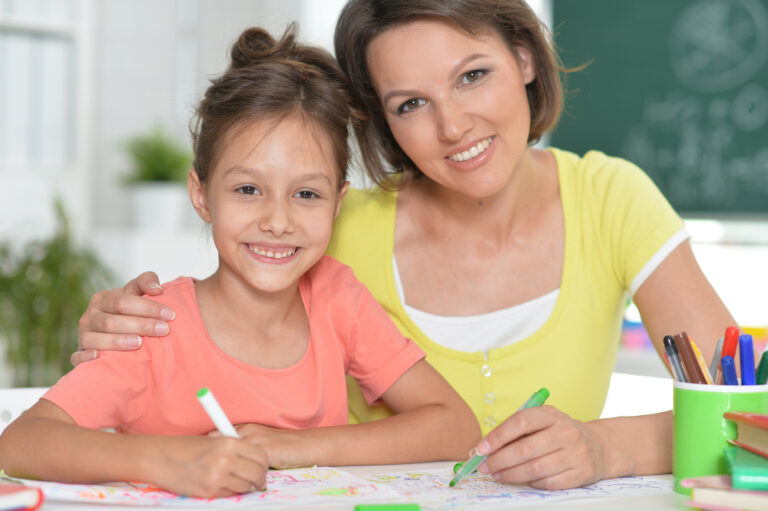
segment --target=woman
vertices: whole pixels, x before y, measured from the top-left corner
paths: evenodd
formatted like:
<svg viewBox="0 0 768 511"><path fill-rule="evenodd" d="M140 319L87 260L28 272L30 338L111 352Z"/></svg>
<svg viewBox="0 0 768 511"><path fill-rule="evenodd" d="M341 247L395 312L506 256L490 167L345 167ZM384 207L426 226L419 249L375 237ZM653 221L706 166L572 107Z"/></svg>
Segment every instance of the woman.
<svg viewBox="0 0 768 511"><path fill-rule="evenodd" d="M696 264L681 220L645 175L630 163L592 151L582 157L559 150L530 147L556 122L561 106L558 60L538 19L522 0L351 0L342 12L336 30L336 55L356 94L361 114L354 126L367 172L379 186L369 191L349 191L328 252L350 266L387 310L400 329L427 351L427 358L470 404L486 435L476 449L489 457L479 469L500 481L553 489L582 486L606 477L671 472L672 412L638 417L599 420L616 354L626 292L631 293L659 353L663 335L686 330L698 342L705 357L713 355L715 339L734 321ZM98 293L81 320L81 351L73 356L73 363L95 356L93 349L125 349L141 341L134 335L163 335L173 313L135 295L159 293L155 276L148 272L122 289ZM527 396L542 385L551 389L550 405L514 413ZM349 403L356 418L367 421L387 412L364 407L352 388Z"/></svg>

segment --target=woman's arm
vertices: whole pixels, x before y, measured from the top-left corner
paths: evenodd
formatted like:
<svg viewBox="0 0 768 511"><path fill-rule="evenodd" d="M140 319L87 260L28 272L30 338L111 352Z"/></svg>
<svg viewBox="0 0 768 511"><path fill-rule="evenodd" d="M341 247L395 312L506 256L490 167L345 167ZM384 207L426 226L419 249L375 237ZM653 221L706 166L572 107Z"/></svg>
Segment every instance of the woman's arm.
<svg viewBox="0 0 768 511"><path fill-rule="evenodd" d="M263 488L267 469L265 453L260 447L240 439L185 436L158 436L115 434L84 428L76 425L66 412L49 401L42 399L9 426L0 437L0 465L9 476L75 483L93 483L113 481L137 481L153 483L167 490L184 495L202 497L221 497L249 491L252 487Z"/></svg>
<svg viewBox="0 0 768 511"><path fill-rule="evenodd" d="M305 430L280 430L252 424L238 426L238 431L243 437L263 446L267 453L270 466L278 468L309 466L315 464L332 465L386 464L438 460L453 460L463 458L470 447L478 442L480 431L476 419L468 406L444 379L425 360L420 360L401 376L381 398L397 413L382 420L360 424L317 428Z"/></svg>
<svg viewBox="0 0 768 511"><path fill-rule="evenodd" d="M140 345L142 336L161 336L169 334L169 326L167 322L174 319L175 315L173 310L157 302L143 298L143 294L155 296L163 293L155 273L145 272L122 288L102 291L92 297L88 307L79 322L79 350L71 355L71 363L75 365L96 358L99 350L126 350L137 349Z"/></svg>
<svg viewBox="0 0 768 511"><path fill-rule="evenodd" d="M482 454L489 454L488 460L478 468L481 472L491 474L500 481L512 483L527 483L543 489L562 489L586 485L601 479L631 475L666 473L672 470L672 412L644 416L603 419L584 423L573 419L552 407L545 406L524 410L514 414L485 437L476 450ZM658 352L663 353L662 336L686 330L698 345L707 361L711 358L717 340L734 320L705 277L695 260L689 243L685 242L676 248L647 279L635 294L634 300L640 311L649 334Z"/></svg>

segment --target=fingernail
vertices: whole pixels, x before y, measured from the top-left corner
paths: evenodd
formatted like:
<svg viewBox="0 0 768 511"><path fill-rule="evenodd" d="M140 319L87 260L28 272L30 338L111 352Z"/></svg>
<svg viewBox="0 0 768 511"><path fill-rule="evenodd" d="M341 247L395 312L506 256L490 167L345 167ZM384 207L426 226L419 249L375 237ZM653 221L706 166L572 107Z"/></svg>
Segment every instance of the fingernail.
<svg viewBox="0 0 768 511"><path fill-rule="evenodd" d="M156 335L161 336L168 335L169 331L169 326L165 323L157 323L155 326L155 331Z"/></svg>
<svg viewBox="0 0 768 511"><path fill-rule="evenodd" d="M152 282L149 286L149 287L158 289L162 290L162 286L158 283L156 282Z"/></svg>
<svg viewBox="0 0 768 511"><path fill-rule="evenodd" d="M489 443L485 440L483 440L476 448L476 450L477 454L484 455L488 454L490 451L490 447Z"/></svg>
<svg viewBox="0 0 768 511"><path fill-rule="evenodd" d="M162 309L161 312L161 317L166 320L171 320L175 319L175 313L172 309Z"/></svg>
<svg viewBox="0 0 768 511"><path fill-rule="evenodd" d="M98 350L94 350L88 353L88 360L93 360L98 358L99 356L99 352Z"/></svg>
<svg viewBox="0 0 768 511"><path fill-rule="evenodd" d="M486 463L484 462L477 467L477 471L483 474L488 474L489 471Z"/></svg>
<svg viewBox="0 0 768 511"><path fill-rule="evenodd" d="M123 344L125 347L132 348L137 348L141 346L142 342L142 341L141 337L135 336L129 336L123 338Z"/></svg>

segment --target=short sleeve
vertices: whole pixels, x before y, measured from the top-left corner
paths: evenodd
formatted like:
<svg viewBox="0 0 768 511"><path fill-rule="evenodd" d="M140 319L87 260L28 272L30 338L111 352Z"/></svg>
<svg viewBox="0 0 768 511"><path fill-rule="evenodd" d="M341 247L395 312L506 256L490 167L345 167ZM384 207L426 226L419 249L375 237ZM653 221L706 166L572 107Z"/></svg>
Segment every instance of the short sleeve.
<svg viewBox="0 0 768 511"><path fill-rule="evenodd" d="M79 365L63 377L42 396L52 402L69 414L78 425L92 429L117 428L130 424L139 418L146 408L148 403L151 378L149 367L149 350L146 344L137 350L125 352L107 351L101 352L99 358ZM153 341L144 339L145 343Z"/></svg>
<svg viewBox="0 0 768 511"><path fill-rule="evenodd" d="M603 204L601 211L601 230L604 241L603 247L609 251L604 256L611 266L616 278L626 290L630 290L633 281L650 260L670 241L680 237L680 233L684 228L682 220L649 177L635 165L622 159L608 157L599 153L589 153L584 160L596 160L594 191L594 200Z"/></svg>
<svg viewBox="0 0 768 511"><path fill-rule="evenodd" d="M334 263L333 277L335 300L339 300L339 304L334 311L338 321L342 322L341 328L337 327L337 331L341 332L346 351L346 371L359 383L366 401L371 404L381 397L397 379L419 360L425 357L424 352L412 340L405 338L367 288L356 279L351 269L330 258L325 258Z"/></svg>

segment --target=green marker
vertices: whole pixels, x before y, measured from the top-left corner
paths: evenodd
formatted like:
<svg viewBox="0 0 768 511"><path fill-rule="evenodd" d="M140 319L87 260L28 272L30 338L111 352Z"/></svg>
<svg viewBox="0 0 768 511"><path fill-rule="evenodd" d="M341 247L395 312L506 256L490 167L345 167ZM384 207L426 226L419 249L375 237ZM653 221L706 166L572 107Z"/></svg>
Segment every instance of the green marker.
<svg viewBox="0 0 768 511"><path fill-rule="evenodd" d="M757 372L756 383L761 385L768 383L768 351L764 351L762 355L758 367Z"/></svg>
<svg viewBox="0 0 768 511"><path fill-rule="evenodd" d="M470 474L475 471L478 466L487 458L487 455L474 454L468 461L464 463L453 478L449 483L449 487L454 487L459 481ZM545 388L541 388L532 395L517 411L542 405L549 396L549 391ZM456 471L456 466L454 466L454 471Z"/></svg>
<svg viewBox="0 0 768 511"><path fill-rule="evenodd" d="M385 504L361 504L355 505L354 510L357 511L420 511L420 505L416 503L389 503Z"/></svg>

